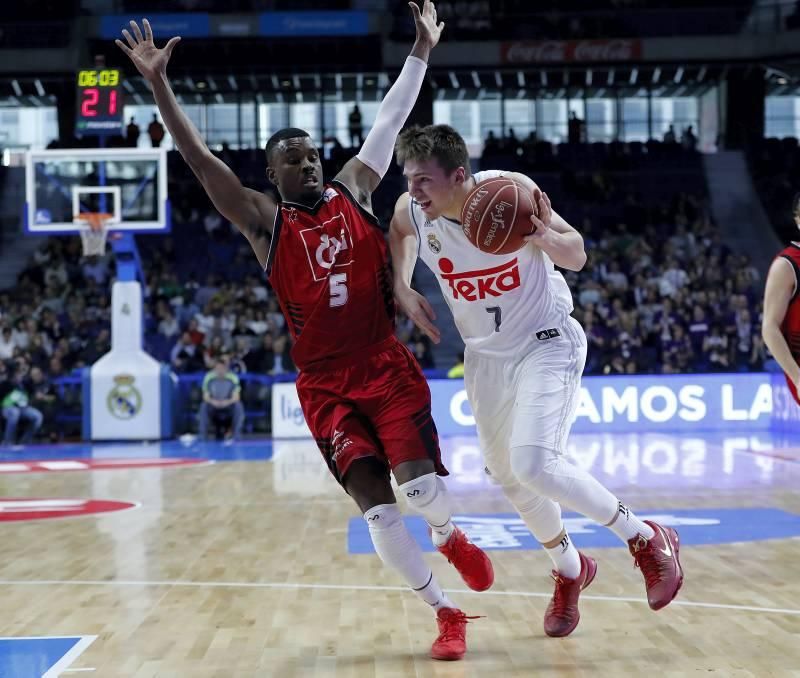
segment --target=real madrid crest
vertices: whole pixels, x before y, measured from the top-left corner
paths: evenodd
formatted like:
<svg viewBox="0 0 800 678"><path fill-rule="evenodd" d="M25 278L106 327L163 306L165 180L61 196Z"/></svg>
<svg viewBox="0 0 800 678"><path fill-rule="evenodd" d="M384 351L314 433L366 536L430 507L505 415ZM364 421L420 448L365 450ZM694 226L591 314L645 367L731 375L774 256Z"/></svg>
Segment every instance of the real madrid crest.
<svg viewBox="0 0 800 678"><path fill-rule="evenodd" d="M427 239L429 248L436 254L438 254L441 252L442 246L439 240L437 239L435 234L428 234Z"/></svg>
<svg viewBox="0 0 800 678"><path fill-rule="evenodd" d="M134 385L135 377L127 374L121 374L112 378L115 384L109 392L107 398L107 406L111 415L119 419L126 420L130 420L140 411L142 403L142 398L140 393Z"/></svg>

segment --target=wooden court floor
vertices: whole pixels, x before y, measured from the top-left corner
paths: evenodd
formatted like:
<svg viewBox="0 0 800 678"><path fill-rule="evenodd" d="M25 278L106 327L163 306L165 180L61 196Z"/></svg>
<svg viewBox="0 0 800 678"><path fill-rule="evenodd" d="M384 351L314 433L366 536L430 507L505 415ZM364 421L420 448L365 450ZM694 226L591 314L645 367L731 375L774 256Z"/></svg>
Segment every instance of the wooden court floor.
<svg viewBox="0 0 800 678"><path fill-rule="evenodd" d="M481 594L466 591L457 574L438 553L426 554L437 576L468 615L485 615L468 626L468 656L459 663L435 663L427 654L436 631L433 616L373 554L358 553L357 509L328 475L311 441L275 442L273 459L249 459L254 443L212 464L181 467L35 473L0 473L0 498L88 497L136 502L139 508L94 516L2 523L0 637L81 634L98 636L63 676L159 678L322 677L369 678L523 676L800 676L800 439L774 439L762 432L751 435L572 436L572 456L641 514L679 516L685 582L679 599L656 614L645 603L643 581L626 550L614 540L598 546L604 535L579 520L570 522L574 542L598 560L598 577L582 598L580 627L567 639L546 638L541 621L552 589L547 558L539 549L512 547L526 540L508 516L512 509L483 473L476 441L466 438L442 441L457 515L499 546L490 551L497 575L493 589ZM129 448L130 455L181 456L181 449ZM194 447L182 451L215 457L214 450ZM36 450L24 450L21 458L36 458Z"/></svg>

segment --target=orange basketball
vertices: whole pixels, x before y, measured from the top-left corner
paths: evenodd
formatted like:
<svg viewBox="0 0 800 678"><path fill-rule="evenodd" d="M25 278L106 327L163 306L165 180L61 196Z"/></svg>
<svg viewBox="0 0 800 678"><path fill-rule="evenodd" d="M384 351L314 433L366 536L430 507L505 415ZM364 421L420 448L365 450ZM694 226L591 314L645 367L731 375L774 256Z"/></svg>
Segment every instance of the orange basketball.
<svg viewBox="0 0 800 678"><path fill-rule="evenodd" d="M503 255L517 251L525 245L523 237L532 233L536 228L529 219L535 212L533 201L528 191L514 180L503 178L487 179L476 185L467 197L462 208L461 221L464 234L473 245L485 253Z"/></svg>

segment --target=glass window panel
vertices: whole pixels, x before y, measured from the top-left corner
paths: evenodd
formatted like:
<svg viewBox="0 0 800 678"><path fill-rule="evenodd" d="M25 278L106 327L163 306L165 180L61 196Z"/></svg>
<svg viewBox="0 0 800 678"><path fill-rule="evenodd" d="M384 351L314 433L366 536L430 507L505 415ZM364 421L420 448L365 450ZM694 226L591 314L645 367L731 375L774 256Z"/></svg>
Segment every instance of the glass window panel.
<svg viewBox="0 0 800 678"><path fill-rule="evenodd" d="M648 139L648 104L647 99L637 98L624 98L622 101L622 120L621 140L626 141L637 141L646 142Z"/></svg>
<svg viewBox="0 0 800 678"><path fill-rule="evenodd" d="M163 124L163 121L155 105L125 105L124 110L124 124L127 125L133 117L140 130L140 134L137 147L148 148L152 147L148 134L148 127L153 120L153 116L156 115L156 119ZM201 104L195 104L189 105L183 104L180 106L205 140L207 134L205 106ZM172 151L175 147L173 140L165 125L165 136L160 146Z"/></svg>
<svg viewBox="0 0 800 678"><path fill-rule="evenodd" d="M587 127L587 142L608 142L613 141L616 135L616 100L607 98L597 98L586 100L586 114L585 118Z"/></svg>
<svg viewBox="0 0 800 678"><path fill-rule="evenodd" d="M798 125L798 97L783 96L766 97L765 118L765 136L770 137L776 137L781 138L798 136L800 132L800 125Z"/></svg>
<svg viewBox="0 0 800 678"><path fill-rule="evenodd" d="M477 105L477 138L473 136L466 143L481 143L491 130L498 137L504 136L502 128L502 101L499 97L499 93L491 96L495 96L498 98L480 100ZM512 126L507 119L506 126Z"/></svg>
<svg viewBox="0 0 800 678"><path fill-rule="evenodd" d="M294 103L289 105L289 126L299 128L307 131L315 142L320 143L320 107L318 103Z"/></svg>
<svg viewBox="0 0 800 678"><path fill-rule="evenodd" d="M689 126L693 126L695 135L699 127L699 109L697 97L676 97L672 98L660 97L654 97L652 100L653 132L654 139L662 140L670 125L673 125L677 141L680 141L682 132Z"/></svg>
<svg viewBox="0 0 800 678"><path fill-rule="evenodd" d="M563 100L545 100L537 101L538 110L539 128L539 138L556 143L566 142L567 138L567 102Z"/></svg>
<svg viewBox="0 0 800 678"><path fill-rule="evenodd" d="M536 132L535 101L522 99L518 100L506 100L506 124L510 129L513 128L515 134L519 140L523 140L532 132Z"/></svg>

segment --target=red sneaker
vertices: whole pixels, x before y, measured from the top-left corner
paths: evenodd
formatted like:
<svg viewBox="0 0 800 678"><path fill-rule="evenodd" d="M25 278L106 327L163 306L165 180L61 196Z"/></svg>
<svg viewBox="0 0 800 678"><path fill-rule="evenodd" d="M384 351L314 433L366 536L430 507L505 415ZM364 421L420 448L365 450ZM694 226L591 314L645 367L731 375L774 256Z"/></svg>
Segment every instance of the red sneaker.
<svg viewBox="0 0 800 678"><path fill-rule="evenodd" d="M679 538L677 532L669 527L664 527L652 521L643 521L654 530L655 536L649 540L640 535L628 541L629 549L635 560L635 566L640 568L645 579L648 601L651 609L658 610L666 606L675 598L683 583L683 573L679 560Z"/></svg>
<svg viewBox="0 0 800 678"><path fill-rule="evenodd" d="M431 657L438 660L452 661L462 659L466 651L466 625L469 619L475 619L479 617L467 617L461 610L453 608L441 608L437 613L437 621L439 629L439 635L431 646Z"/></svg>
<svg viewBox="0 0 800 678"><path fill-rule="evenodd" d="M563 637L569 635L578 625L580 618L578 606L578 601L581 591L591 584L596 574L597 566L595 560L579 552L581 564L581 571L578 577L574 579L569 579L564 577L556 571L552 571L552 576L555 581L555 587L554 594L547 608L544 619L544 629L546 634L551 637Z"/></svg>
<svg viewBox="0 0 800 678"><path fill-rule="evenodd" d="M475 591L484 591L492 586L494 579L493 567L490 559L481 549L470 542L464 532L456 527L447 542L437 548L457 570L466 584Z"/></svg>

